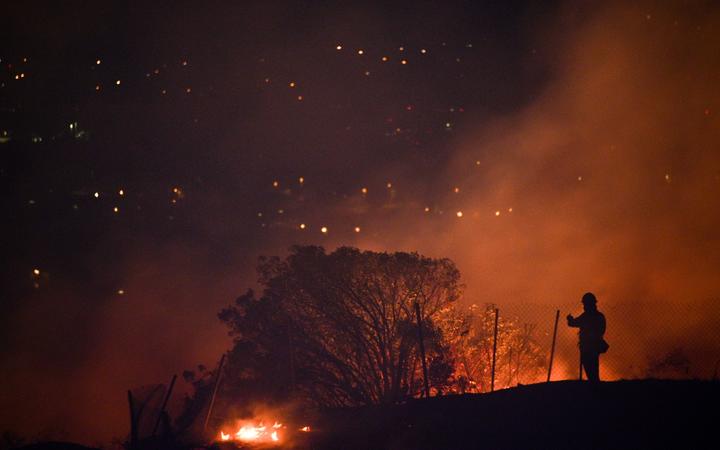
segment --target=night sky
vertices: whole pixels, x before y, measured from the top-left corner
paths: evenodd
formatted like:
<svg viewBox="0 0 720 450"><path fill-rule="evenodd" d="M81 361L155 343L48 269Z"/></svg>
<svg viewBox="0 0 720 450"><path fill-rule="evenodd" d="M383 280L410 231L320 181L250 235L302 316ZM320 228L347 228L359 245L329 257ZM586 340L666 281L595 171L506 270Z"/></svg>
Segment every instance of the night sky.
<svg viewBox="0 0 720 450"><path fill-rule="evenodd" d="M608 319L608 339L613 350L603 368L605 378L640 377L648 359L675 345L690 356L694 376L709 377L720 357L720 276L720 8L711 2L614 3L498 2L399 2L392 5L337 2L164 2L128 4L104 2L15 2L4 6L0 55L0 180L3 217L0 367L5 379L0 388L0 428L32 435L48 434L91 443L127 433L125 393L129 387L167 381L174 374L200 363L212 366L230 343L216 312L255 283L254 264L259 255L283 255L292 244L347 245L382 251L406 250L455 260L466 284L464 304L494 302L505 312L549 329L556 310L577 313L581 294L592 289ZM574 371L575 336L570 330L561 330L558 370Z"/></svg>

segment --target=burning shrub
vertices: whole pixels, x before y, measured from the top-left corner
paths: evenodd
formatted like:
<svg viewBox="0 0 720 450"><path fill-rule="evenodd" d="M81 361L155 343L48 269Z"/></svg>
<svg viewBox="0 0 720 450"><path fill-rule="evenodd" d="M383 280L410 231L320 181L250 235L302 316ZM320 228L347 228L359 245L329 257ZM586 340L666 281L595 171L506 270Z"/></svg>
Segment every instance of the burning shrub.
<svg viewBox="0 0 720 450"><path fill-rule="evenodd" d="M452 308L442 311L438 323L452 350L455 358L455 378L451 390L458 393L471 392L490 392L495 310L495 305L488 304L483 307L474 304L465 309ZM543 349L535 339L535 326L531 324L520 324L517 320L500 316L498 331L496 387L506 387L521 383L535 382L545 367L545 361Z"/></svg>

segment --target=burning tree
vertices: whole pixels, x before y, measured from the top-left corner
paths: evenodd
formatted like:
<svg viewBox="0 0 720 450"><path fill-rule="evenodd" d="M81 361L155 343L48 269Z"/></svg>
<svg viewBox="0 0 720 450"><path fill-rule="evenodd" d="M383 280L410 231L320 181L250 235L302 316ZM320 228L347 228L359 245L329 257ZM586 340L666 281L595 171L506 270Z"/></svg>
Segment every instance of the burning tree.
<svg viewBox="0 0 720 450"><path fill-rule="evenodd" d="M450 384L454 363L448 340L436 323L461 295L460 274L451 260L424 257L416 253L380 253L344 247L328 254L321 246L294 246L287 258L261 258L258 266L259 280L264 289L259 298L250 290L218 315L229 328L235 342L229 354L223 392L227 400L253 401L255 394L263 400L301 398L323 406L343 406L397 401L421 393L422 377L414 304L419 304L431 383L436 393Z"/></svg>
<svg viewBox="0 0 720 450"><path fill-rule="evenodd" d="M483 307L474 304L466 309L446 309L438 322L448 340L456 360L454 392L490 392L495 313L495 305L488 304ZM544 352L535 339L535 324L520 324L516 319L499 316L498 329L495 386L501 388L517 384L536 381L545 366Z"/></svg>
<svg viewBox="0 0 720 450"><path fill-rule="evenodd" d="M423 394L424 373L422 369L416 303L419 310L431 394L489 391L494 323L494 306L461 308L455 306L461 294L460 274L451 260L427 258L416 253L381 253L342 247L329 254L320 246L296 246L285 259L276 257L260 258L257 268L262 292L258 297L251 289L220 312L219 317L229 329L234 344L226 356L214 417L257 417L251 408L258 403L275 408L294 400L319 406L346 406L396 402ZM497 387L534 381L544 366L542 351L534 338L534 327L503 317L499 323L496 380ZM186 379L193 382L196 395L189 397L186 407L188 422L207 407L215 374L201 370L198 378L193 371L186 374Z"/></svg>

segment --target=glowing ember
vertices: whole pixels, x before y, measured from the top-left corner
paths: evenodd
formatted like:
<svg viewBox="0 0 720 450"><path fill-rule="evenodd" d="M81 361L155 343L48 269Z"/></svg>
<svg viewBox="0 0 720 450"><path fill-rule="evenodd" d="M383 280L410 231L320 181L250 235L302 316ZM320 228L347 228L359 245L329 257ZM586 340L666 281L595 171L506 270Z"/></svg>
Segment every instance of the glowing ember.
<svg viewBox="0 0 720 450"><path fill-rule="evenodd" d="M300 427L300 431L305 432L310 432L311 430L310 426L305 426L301 428Z"/></svg>

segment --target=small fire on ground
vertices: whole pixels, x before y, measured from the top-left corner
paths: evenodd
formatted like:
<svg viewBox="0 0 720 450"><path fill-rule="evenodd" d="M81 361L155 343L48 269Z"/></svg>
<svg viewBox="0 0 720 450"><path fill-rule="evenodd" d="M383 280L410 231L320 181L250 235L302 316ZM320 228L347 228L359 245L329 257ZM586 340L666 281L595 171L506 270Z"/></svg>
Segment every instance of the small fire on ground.
<svg viewBox="0 0 720 450"><path fill-rule="evenodd" d="M231 431L221 430L219 436L219 441L224 442L234 441L245 443L279 443L283 438L288 427L277 421L274 422L272 426L268 426L262 422L254 422L248 421L239 423L236 431ZM297 430L303 432L311 432L310 426L303 426Z"/></svg>

